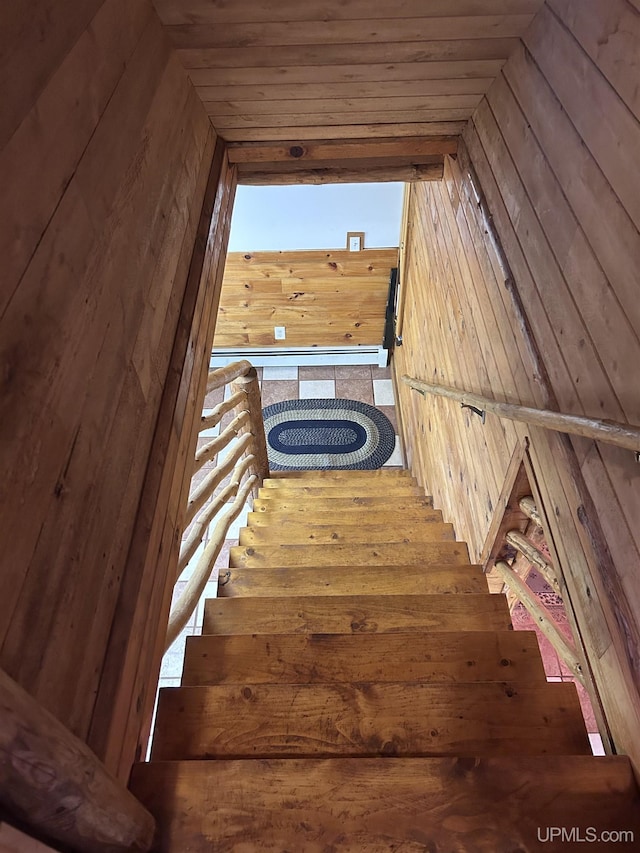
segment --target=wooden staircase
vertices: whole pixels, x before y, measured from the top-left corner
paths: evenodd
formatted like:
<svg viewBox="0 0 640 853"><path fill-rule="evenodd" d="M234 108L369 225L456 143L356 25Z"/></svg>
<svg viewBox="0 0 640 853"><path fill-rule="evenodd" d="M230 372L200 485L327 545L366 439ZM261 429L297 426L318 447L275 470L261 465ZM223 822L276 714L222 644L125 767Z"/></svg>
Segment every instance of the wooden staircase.
<svg viewBox="0 0 640 853"><path fill-rule="evenodd" d="M157 851L187 851L407 851L507 853L583 849L584 843L544 839L549 827L634 831L640 840L637 791L625 757L592 758L574 685L546 681L534 633L512 631L505 597L489 594L480 566L470 566L467 549L405 471L370 472L312 472L277 476L265 482L219 584L219 598L207 602L202 636L188 639L181 687L161 690L150 763L135 766L130 787L158 819ZM614 849L636 849L633 844L619 843Z"/></svg>

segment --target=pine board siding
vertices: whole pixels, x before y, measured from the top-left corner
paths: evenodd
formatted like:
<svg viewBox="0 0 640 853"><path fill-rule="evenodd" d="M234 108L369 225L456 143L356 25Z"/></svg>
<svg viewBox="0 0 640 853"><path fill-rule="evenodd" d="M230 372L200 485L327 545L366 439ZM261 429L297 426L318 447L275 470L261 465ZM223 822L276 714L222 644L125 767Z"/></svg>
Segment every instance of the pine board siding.
<svg viewBox="0 0 640 853"><path fill-rule="evenodd" d="M456 123L466 121L541 6L543 0L463 0L457 4L408 0L393 4L379 0L357 0L347 3L330 0L321 6L292 2L267 3L262 0L241 0L232 4L207 3L202 0L156 0L157 11L219 134L228 141L423 136L457 133Z"/></svg>
<svg viewBox="0 0 640 853"><path fill-rule="evenodd" d="M549 0L530 26L466 126L458 158L445 157L444 183L413 184L408 209L403 346L396 350L395 371L507 401L640 424L637 366L640 356L640 306L637 283L640 255L637 153L640 148L637 90L629 84L637 75L640 35L637 13L628 2ZM550 545L563 566L568 596L574 606L595 680L617 748L640 762L637 737L640 720L640 497L637 466L633 454L585 440L570 441L558 435L500 421L488 414L486 423L446 399L426 399L400 385L405 440L413 470L462 539L468 540L472 561L480 560L511 458L527 445L546 512ZM467 167L470 162L476 172L524 306L533 345L528 344L522 321L482 222ZM538 381L534 350L541 356L542 375Z"/></svg>
<svg viewBox="0 0 640 853"><path fill-rule="evenodd" d="M168 378L181 369L173 344L185 323L188 336L193 317L185 316L183 300L215 145L215 133L147 0L54 4L42 1L13 11L10 29L2 27L0 71L4 91L0 138L0 183L3 188L3 224L0 234L3 263L0 330L2 369L0 412L3 481L1 486L0 665L45 707L104 758L108 732L122 741L129 710L113 722L114 694L104 701L96 723L96 702L120 644L150 678L154 667L140 654L144 641L123 624L123 590L138 592L134 575L166 571L171 549L167 545L160 560L134 565L128 555L136 529ZM132 739L128 753L106 763L126 779L137 741ZM145 626L157 626L163 603L160 599L147 610ZM194 395L197 382L188 376L181 393ZM190 424L176 421L172 426L178 441ZM166 516L169 492L157 497ZM229 188L233 170L226 169Z"/></svg>
<svg viewBox="0 0 640 853"><path fill-rule="evenodd" d="M382 345L385 312L391 268L397 265L397 249L366 249L357 253L344 250L293 252L230 253L226 262L219 312L214 341L216 347L288 347ZM285 326L286 340L274 340L274 326Z"/></svg>

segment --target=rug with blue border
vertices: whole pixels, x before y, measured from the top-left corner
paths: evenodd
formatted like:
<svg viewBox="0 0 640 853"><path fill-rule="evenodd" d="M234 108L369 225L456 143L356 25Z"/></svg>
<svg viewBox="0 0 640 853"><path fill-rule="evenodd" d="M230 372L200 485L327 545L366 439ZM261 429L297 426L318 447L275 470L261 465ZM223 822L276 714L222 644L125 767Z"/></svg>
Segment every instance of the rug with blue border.
<svg viewBox="0 0 640 853"><path fill-rule="evenodd" d="M389 419L375 407L358 401L343 399L305 399L279 402L263 408L263 414L269 461L271 470L372 470L382 467L391 456L395 446L395 431Z"/></svg>

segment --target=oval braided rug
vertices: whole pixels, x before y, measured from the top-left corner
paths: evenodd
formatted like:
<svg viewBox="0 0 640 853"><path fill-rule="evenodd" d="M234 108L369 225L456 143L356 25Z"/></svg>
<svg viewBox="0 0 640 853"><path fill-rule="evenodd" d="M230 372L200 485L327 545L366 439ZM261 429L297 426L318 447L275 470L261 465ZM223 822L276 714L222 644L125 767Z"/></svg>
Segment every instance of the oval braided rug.
<svg viewBox="0 0 640 853"><path fill-rule="evenodd" d="M395 446L395 434L393 426L384 414L371 405L347 399L304 399L279 402L264 408L263 414L269 461L272 470L289 470L374 469L382 467L392 454Z"/></svg>

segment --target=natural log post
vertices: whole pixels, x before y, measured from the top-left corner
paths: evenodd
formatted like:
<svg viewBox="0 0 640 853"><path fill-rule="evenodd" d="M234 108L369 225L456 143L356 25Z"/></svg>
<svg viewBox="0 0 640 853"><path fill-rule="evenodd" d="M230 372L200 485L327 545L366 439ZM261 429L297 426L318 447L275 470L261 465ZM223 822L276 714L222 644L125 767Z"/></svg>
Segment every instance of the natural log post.
<svg viewBox="0 0 640 853"><path fill-rule="evenodd" d="M504 582L514 593L534 619L544 636L548 639L559 656L581 684L585 685L585 679L579 657L576 651L561 633L548 610L540 601L536 595L509 565L501 560L495 563L495 569L502 578Z"/></svg>
<svg viewBox="0 0 640 853"><path fill-rule="evenodd" d="M508 531L505 537L507 542L523 554L528 561L538 570L545 580L554 590L561 598L562 596L560 585L553 566L546 560L544 556L536 547L533 543L517 530Z"/></svg>
<svg viewBox="0 0 640 853"><path fill-rule="evenodd" d="M248 360L242 360L208 372L206 391L208 393L226 385L236 378L246 374L254 368Z"/></svg>
<svg viewBox="0 0 640 853"><path fill-rule="evenodd" d="M519 502L519 507L526 516L537 525L541 527L543 526L541 517L538 512L536 504L532 496L524 496Z"/></svg>
<svg viewBox="0 0 640 853"><path fill-rule="evenodd" d="M250 418L247 429L253 436L253 446L250 452L254 455L255 459L252 470L257 476L257 480L254 497L257 493L257 489L269 475L269 465L262 412L262 403L260 389L256 370L252 367L246 374L236 379L232 384L232 393L242 391L246 396L245 401L239 404L237 411L248 410Z"/></svg>
<svg viewBox="0 0 640 853"><path fill-rule="evenodd" d="M41 836L79 853L115 853L119 851L145 851L150 848L155 828L154 819L130 792L110 774L90 749L4 672L0 670L0 802L5 811Z"/></svg>

